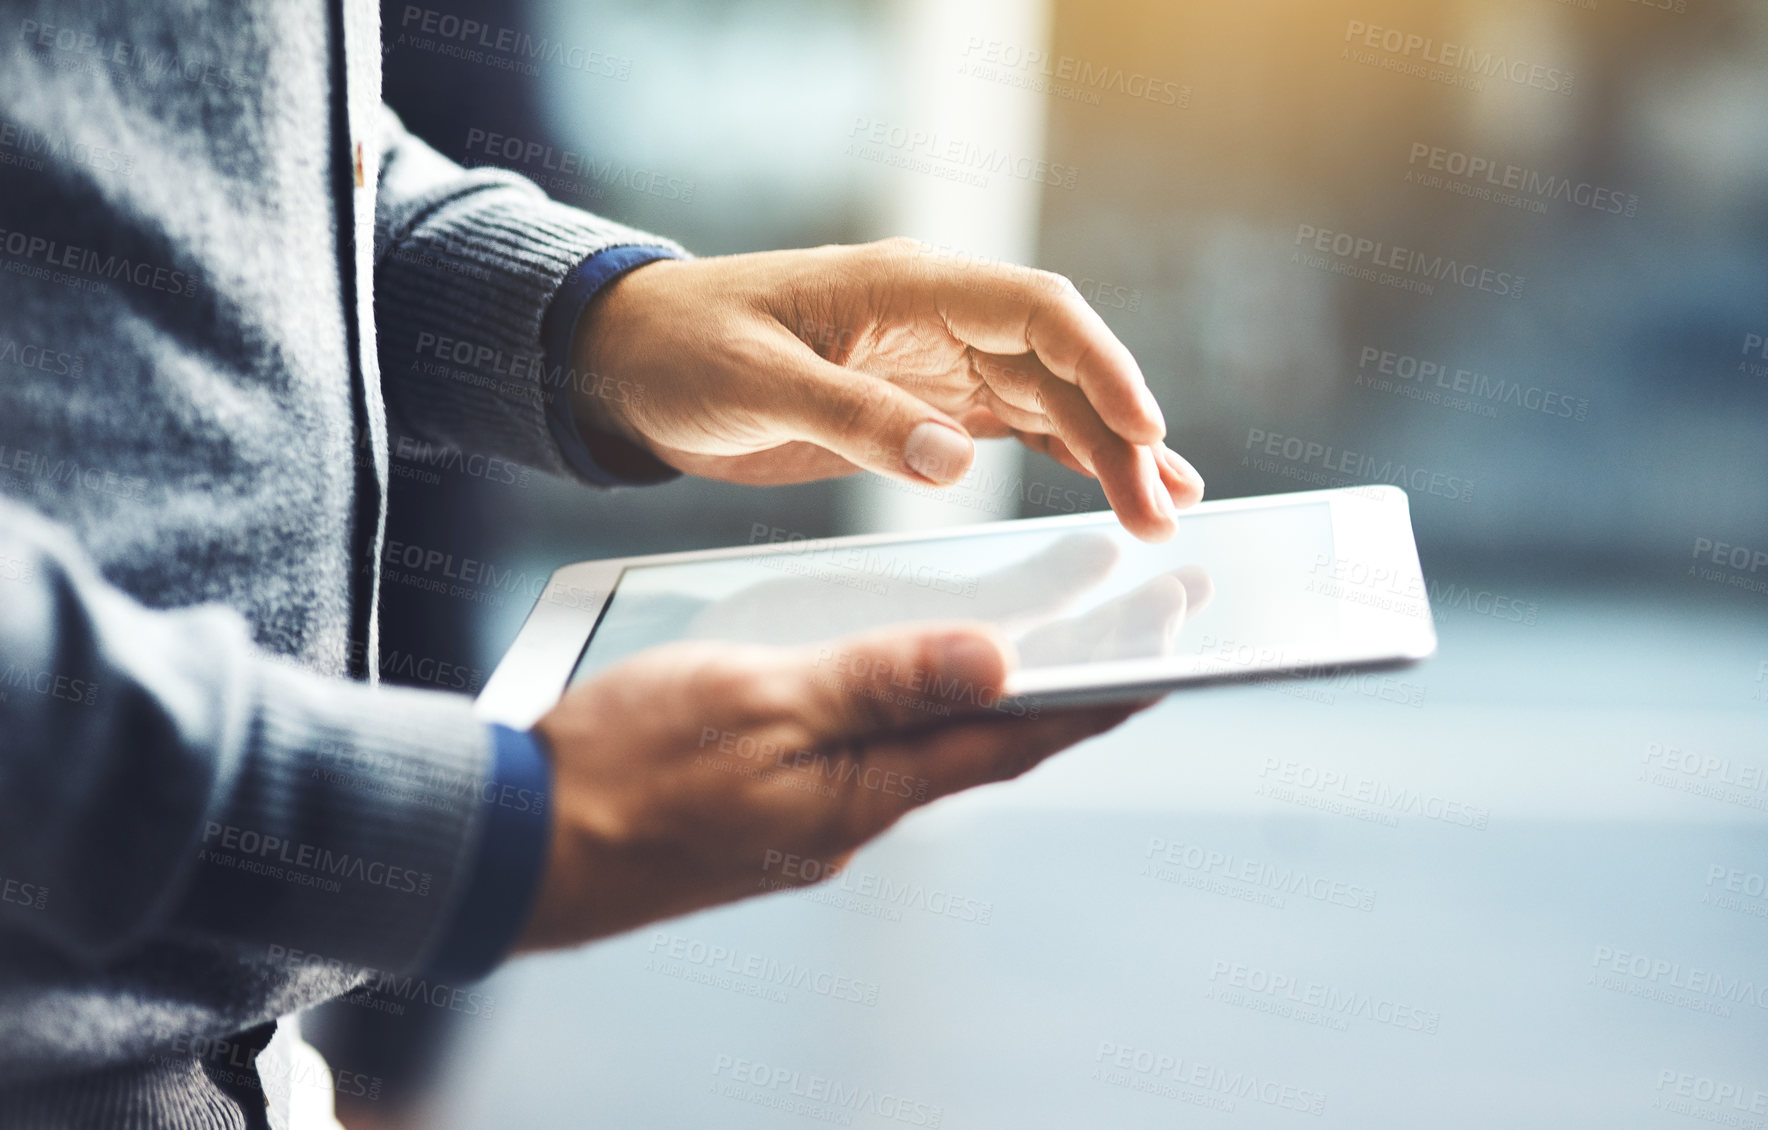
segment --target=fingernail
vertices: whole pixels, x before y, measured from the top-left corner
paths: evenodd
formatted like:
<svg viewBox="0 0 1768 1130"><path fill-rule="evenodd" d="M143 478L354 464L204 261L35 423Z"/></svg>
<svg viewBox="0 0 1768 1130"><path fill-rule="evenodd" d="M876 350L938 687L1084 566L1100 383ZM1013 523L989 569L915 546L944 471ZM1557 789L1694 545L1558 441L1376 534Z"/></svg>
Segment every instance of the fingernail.
<svg viewBox="0 0 1768 1130"><path fill-rule="evenodd" d="M1166 427L1163 413L1157 401L1150 390L1146 386L1142 386L1139 391L1141 404L1145 412L1160 428L1164 434Z"/></svg>
<svg viewBox="0 0 1768 1130"><path fill-rule="evenodd" d="M1157 511L1170 521L1176 521L1177 513L1175 505L1164 483L1157 478L1150 486L1150 493L1154 504Z"/></svg>
<svg viewBox="0 0 1768 1130"><path fill-rule="evenodd" d="M1170 521L1176 521L1176 509L1164 481L1161 476L1159 467L1160 457L1158 450L1150 452L1151 460L1155 465L1151 476L1144 475L1143 482L1148 499L1155 511Z"/></svg>
<svg viewBox="0 0 1768 1130"><path fill-rule="evenodd" d="M1164 453L1171 465L1182 474L1195 480L1201 489L1205 485L1205 481L1201 475L1191 463L1183 457L1169 448L1163 448Z"/></svg>
<svg viewBox="0 0 1768 1130"><path fill-rule="evenodd" d="M968 468L973 454L973 444L968 437L940 423L928 421L919 425L910 433L903 455L904 465L911 471L936 483L947 484L957 482Z"/></svg>

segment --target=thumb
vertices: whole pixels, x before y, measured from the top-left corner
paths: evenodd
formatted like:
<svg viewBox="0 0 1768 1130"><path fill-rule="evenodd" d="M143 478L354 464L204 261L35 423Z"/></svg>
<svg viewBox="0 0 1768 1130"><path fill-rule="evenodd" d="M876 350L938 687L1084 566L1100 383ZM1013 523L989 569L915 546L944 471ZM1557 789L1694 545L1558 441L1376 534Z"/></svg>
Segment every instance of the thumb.
<svg viewBox="0 0 1768 1130"><path fill-rule="evenodd" d="M989 710L999 701L1008 673L1017 664L1012 646L987 625L970 623L928 623L891 627L823 644L800 653L809 661L800 667L806 723L819 741L852 741L899 730L914 729L949 722L953 717Z"/></svg>
<svg viewBox="0 0 1768 1130"><path fill-rule="evenodd" d="M960 481L974 459L975 444L966 430L949 416L883 377L834 365L794 339L781 356L784 388L778 399L777 419L796 438L822 447L858 466L891 477L944 486Z"/></svg>

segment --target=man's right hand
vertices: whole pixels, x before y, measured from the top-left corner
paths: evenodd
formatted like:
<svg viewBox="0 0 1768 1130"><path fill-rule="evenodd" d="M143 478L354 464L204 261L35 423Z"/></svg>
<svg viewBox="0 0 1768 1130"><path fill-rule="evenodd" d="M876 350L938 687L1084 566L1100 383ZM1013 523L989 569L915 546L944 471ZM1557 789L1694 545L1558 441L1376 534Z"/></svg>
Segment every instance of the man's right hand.
<svg viewBox="0 0 1768 1130"><path fill-rule="evenodd" d="M994 708L1013 662L1009 646L986 626L949 624L900 627L816 646L788 649L685 642L646 651L572 689L537 725L554 762L552 841L540 891L517 953L566 946L818 877L819 867L780 867L789 856L833 865L919 804L966 788L1019 775L1051 754L1118 724L1141 706L1092 707L1037 714Z"/></svg>
<svg viewBox="0 0 1768 1130"><path fill-rule="evenodd" d="M601 378L576 389L572 411L590 438L613 435L685 473L753 485L798 482L868 470L919 486L951 486L967 474L978 438L1017 436L1023 443L1096 480L1127 530L1144 541L1165 541L1176 532L1176 511L1200 500L1205 486L1196 469L1162 443L1167 425L1134 357L1070 281L1052 273L948 256L911 239L650 263L608 284L578 323L572 358L577 371Z"/></svg>

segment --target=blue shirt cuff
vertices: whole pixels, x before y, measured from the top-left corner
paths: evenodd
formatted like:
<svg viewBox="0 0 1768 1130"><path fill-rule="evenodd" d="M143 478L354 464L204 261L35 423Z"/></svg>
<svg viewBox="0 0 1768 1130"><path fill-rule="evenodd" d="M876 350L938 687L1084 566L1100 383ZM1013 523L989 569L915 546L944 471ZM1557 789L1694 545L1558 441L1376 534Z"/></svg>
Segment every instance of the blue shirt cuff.
<svg viewBox="0 0 1768 1130"><path fill-rule="evenodd" d="M550 811L551 765L535 735L493 724L494 764L491 778L480 787L479 800L485 807L478 853L460 900L427 973L460 982L475 980L489 973L509 952L526 921L546 863L551 829Z"/></svg>
<svg viewBox="0 0 1768 1130"><path fill-rule="evenodd" d="M594 394L616 398L635 394L620 382L604 382L599 374L577 372L572 365L572 346L580 320L596 296L607 285L634 268L661 259L681 257L664 247L623 245L596 252L567 275L550 304L542 321L542 343L548 373L562 375L545 383L548 425L568 465L583 479L600 486L647 485L675 478L680 473L619 437L603 436L596 446L612 459L599 458L586 441L575 416L570 389L587 382ZM618 464L618 471L606 464L611 461Z"/></svg>

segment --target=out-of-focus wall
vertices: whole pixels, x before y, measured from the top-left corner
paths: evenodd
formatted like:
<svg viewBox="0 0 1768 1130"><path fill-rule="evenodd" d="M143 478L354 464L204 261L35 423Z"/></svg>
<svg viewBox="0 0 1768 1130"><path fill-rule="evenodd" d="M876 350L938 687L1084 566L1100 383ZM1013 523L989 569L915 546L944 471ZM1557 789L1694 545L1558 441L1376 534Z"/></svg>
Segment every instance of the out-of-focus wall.
<svg viewBox="0 0 1768 1130"><path fill-rule="evenodd" d="M1219 496L1388 479L1407 484L1428 565L1681 579L1697 539L1768 545L1768 223L1768 7L1752 2L1484 0L1246 0L1231 5L1062 0L1052 43L1071 74L1070 96L1052 96L1050 155L1080 170L1075 191L1048 193L1041 241L1045 266L1098 281L1107 318L1138 354L1185 450ZM1174 102L1126 93L1136 75L1183 92Z"/></svg>

